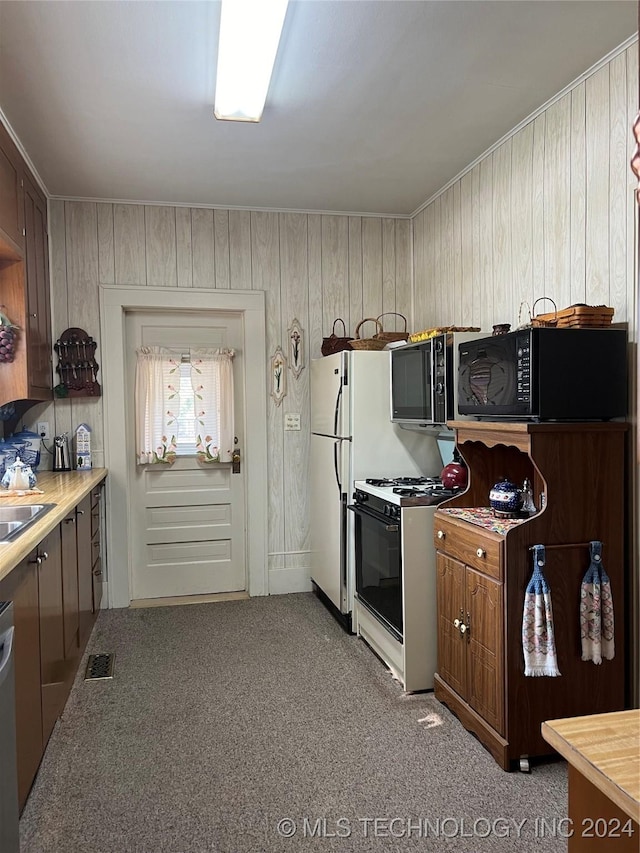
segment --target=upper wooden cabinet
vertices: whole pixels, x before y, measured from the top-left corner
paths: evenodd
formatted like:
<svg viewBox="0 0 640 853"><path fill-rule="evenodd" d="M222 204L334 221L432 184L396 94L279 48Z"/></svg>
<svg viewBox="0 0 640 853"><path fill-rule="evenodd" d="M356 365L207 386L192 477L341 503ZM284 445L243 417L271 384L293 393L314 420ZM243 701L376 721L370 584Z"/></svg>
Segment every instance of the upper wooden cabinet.
<svg viewBox="0 0 640 853"><path fill-rule="evenodd" d="M0 236L9 241L13 248L19 251L24 250L24 212L22 194L22 183L23 161L16 147L4 127L0 123Z"/></svg>
<svg viewBox="0 0 640 853"><path fill-rule="evenodd" d="M30 399L47 399L51 396L52 384L52 352L48 250L47 218L46 201L26 175L23 179L25 222L26 300L26 333L27 369Z"/></svg>
<svg viewBox="0 0 640 853"><path fill-rule="evenodd" d="M0 304L4 313L19 329L14 362L0 364L0 405L13 401L39 401L51 399L53 383L47 219L46 199L37 187L30 172L4 128L0 124Z"/></svg>

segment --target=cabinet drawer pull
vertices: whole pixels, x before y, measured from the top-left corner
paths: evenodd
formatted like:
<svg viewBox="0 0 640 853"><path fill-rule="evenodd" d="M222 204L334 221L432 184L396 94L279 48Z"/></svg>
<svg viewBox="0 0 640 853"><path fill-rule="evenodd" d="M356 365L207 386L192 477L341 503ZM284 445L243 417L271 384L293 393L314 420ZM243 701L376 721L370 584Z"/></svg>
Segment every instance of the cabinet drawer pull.
<svg viewBox="0 0 640 853"><path fill-rule="evenodd" d="M437 534L437 538L441 540L443 540L444 539L446 535L444 531L442 530L438 530Z"/></svg>
<svg viewBox="0 0 640 853"><path fill-rule="evenodd" d="M77 511L76 509L77 515L84 515L85 513L85 511L83 510L78 509Z"/></svg>
<svg viewBox="0 0 640 853"><path fill-rule="evenodd" d="M93 574L94 574L95 577L101 577L102 575L102 571L100 570L95 570Z"/></svg>
<svg viewBox="0 0 640 853"><path fill-rule="evenodd" d="M486 557L486 550L482 549L483 548L478 548L476 552L476 554L478 558L482 558Z"/></svg>
<svg viewBox="0 0 640 853"><path fill-rule="evenodd" d="M68 524L72 524L75 523L75 517L72 517L64 519L64 523Z"/></svg>
<svg viewBox="0 0 640 853"><path fill-rule="evenodd" d="M35 564L40 565L43 561L42 556L38 556L34 559L29 561L30 564Z"/></svg>
<svg viewBox="0 0 640 853"><path fill-rule="evenodd" d="M48 553L45 551L43 551L41 557L42 555L42 560L47 560L48 558Z"/></svg>

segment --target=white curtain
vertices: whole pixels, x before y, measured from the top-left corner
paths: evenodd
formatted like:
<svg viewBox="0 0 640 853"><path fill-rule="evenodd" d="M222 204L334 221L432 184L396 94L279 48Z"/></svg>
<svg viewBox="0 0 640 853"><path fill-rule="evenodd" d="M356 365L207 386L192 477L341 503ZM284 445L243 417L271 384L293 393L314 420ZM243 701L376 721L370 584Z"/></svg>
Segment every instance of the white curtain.
<svg viewBox="0 0 640 853"><path fill-rule="evenodd" d="M220 349L193 349L190 354L191 378L194 395L196 447L196 457L202 463L222 462L230 462L232 458L234 435L234 403L233 369L232 362L235 351L221 347Z"/></svg>
<svg viewBox="0 0 640 853"><path fill-rule="evenodd" d="M232 458L234 434L234 393L232 363L234 351L230 349L192 349L188 357L192 391L193 409L187 397L181 401L180 386L184 359L182 353L161 347L143 347L137 350L137 360L135 392L136 440L137 464L173 464L181 450L186 455L194 453L198 461L204 463L230 462ZM186 442L183 437L192 435L192 440ZM184 450L187 444L191 450Z"/></svg>

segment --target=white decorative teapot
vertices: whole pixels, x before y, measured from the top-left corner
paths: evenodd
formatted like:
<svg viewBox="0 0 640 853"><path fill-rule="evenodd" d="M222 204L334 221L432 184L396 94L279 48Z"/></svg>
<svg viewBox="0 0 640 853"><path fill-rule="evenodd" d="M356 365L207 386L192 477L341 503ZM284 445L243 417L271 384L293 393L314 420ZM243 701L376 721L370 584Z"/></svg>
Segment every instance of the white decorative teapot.
<svg viewBox="0 0 640 853"><path fill-rule="evenodd" d="M1 481L2 486L8 489L17 490L26 490L32 488L36 483L36 477L30 466L23 463L21 459L17 458L15 462L8 466L6 471Z"/></svg>

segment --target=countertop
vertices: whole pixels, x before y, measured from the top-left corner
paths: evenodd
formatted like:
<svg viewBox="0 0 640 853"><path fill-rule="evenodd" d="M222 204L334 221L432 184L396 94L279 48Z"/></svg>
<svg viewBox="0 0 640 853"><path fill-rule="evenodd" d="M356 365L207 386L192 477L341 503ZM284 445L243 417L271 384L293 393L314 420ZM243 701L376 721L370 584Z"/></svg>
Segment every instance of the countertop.
<svg viewBox="0 0 640 853"><path fill-rule="evenodd" d="M640 824L640 710L623 711L548 721L542 724L542 735L568 762L633 820Z"/></svg>
<svg viewBox="0 0 640 853"><path fill-rule="evenodd" d="M53 508L35 521L20 535L14 541L0 545L0 582L4 579L67 515L94 487L105 479L108 472L102 467L85 471L55 472L45 471L38 473L36 487L44 492L40 495L27 495L23 497L8 496L0 498L0 505L26 505L42 503L55 504Z"/></svg>

